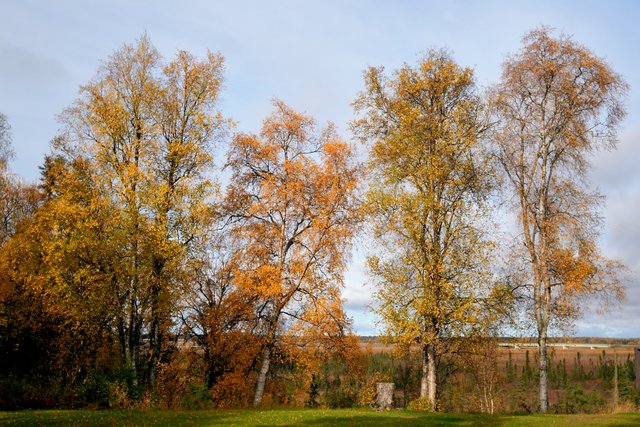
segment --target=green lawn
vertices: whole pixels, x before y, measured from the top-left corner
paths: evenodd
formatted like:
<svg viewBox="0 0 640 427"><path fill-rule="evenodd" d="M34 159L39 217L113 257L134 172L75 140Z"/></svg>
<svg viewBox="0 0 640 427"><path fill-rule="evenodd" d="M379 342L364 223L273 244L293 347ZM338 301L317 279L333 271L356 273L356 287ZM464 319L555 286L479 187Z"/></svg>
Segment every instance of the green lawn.
<svg viewBox="0 0 640 427"><path fill-rule="evenodd" d="M47 410L7 412L0 412L0 424L11 426L36 426L40 425L55 426L160 426L289 426L300 425L323 426L409 426L413 425L428 426L576 426L582 427L597 426L631 427L640 425L640 413L626 414L580 415L498 415L492 416L476 414L430 414L402 411L378 412L366 409L342 409L338 410L320 409L279 409L277 410L222 410L200 411L137 411Z"/></svg>

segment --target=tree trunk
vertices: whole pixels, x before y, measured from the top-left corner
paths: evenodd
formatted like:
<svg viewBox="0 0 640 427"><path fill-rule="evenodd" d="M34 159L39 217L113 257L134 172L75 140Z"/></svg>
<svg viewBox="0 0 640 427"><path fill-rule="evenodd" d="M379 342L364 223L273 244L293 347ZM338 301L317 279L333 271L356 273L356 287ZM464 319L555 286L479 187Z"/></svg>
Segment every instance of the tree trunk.
<svg viewBox="0 0 640 427"><path fill-rule="evenodd" d="M422 369L421 386L420 397L428 399L432 405L434 410L436 409L436 395L437 389L435 351L435 344L427 344L423 346L422 353L423 357L422 364Z"/></svg>
<svg viewBox="0 0 640 427"><path fill-rule="evenodd" d="M128 343L127 353L127 365L132 369L133 384L134 388L138 386L138 378L137 359L139 339L138 332L138 326L137 328L138 320L136 314L136 305L135 298L130 298L128 335L127 339Z"/></svg>
<svg viewBox="0 0 640 427"><path fill-rule="evenodd" d="M120 354L121 366L125 367L129 367L129 354L128 350L126 329L125 322L125 318L126 314L121 311L118 317L117 324Z"/></svg>
<svg viewBox="0 0 640 427"><path fill-rule="evenodd" d="M429 394L428 369L428 364L427 345L422 345L422 369L421 382L420 397L424 399L424 398L428 398Z"/></svg>
<svg viewBox="0 0 640 427"><path fill-rule="evenodd" d="M432 405L434 412L436 409L437 380L436 375L436 364L435 345L430 343L427 347L427 359L428 375L429 391L428 398Z"/></svg>
<svg viewBox="0 0 640 427"><path fill-rule="evenodd" d="M547 413L549 408L548 397L548 372L547 349L547 338L546 333L540 333L538 339L540 360L539 361L539 374L540 376L539 385L540 413Z"/></svg>
<svg viewBox="0 0 640 427"><path fill-rule="evenodd" d="M151 324L149 340L150 350L148 381L148 385L151 389L155 388L157 376L157 370L161 355L163 335L161 327L162 317L162 312L160 300L160 290L161 276L164 265L163 261L155 259L154 264L151 291Z"/></svg>
<svg viewBox="0 0 640 427"><path fill-rule="evenodd" d="M265 348L260 369L258 376L255 392L253 403L253 407L259 407L261 404L267 375L269 370L271 354L271 346L269 345L265 347Z"/></svg>
<svg viewBox="0 0 640 427"><path fill-rule="evenodd" d="M150 348L151 354L149 362L149 370L148 385L151 389L155 388L157 377L157 370L159 363L160 359L160 355L162 347L162 334L160 330L159 324L159 320L156 318L154 318L152 324L150 336Z"/></svg>

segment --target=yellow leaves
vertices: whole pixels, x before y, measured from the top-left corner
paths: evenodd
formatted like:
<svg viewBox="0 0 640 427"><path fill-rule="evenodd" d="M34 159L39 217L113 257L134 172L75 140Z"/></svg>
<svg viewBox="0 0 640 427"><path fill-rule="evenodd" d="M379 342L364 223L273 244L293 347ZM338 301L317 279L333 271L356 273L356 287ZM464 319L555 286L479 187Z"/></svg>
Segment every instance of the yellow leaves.
<svg viewBox="0 0 640 427"><path fill-rule="evenodd" d="M226 126L215 106L222 79L222 56L210 53L201 61L182 51L172 62L164 62L145 36L134 46L126 45L111 56L99 70L96 77L81 89L80 98L63 114L66 133L55 142L53 155L46 160L43 169L43 189L46 199L10 246L16 262L10 266L10 280L28 295L34 295L57 321L66 322L90 335L99 330L110 336L111 342L121 341L123 352L120 358L123 365L133 359L141 360L141 331L149 334L153 357L158 356L164 335L171 327L178 303L192 274L194 259L206 237L211 219L210 198L215 186L206 178L212 163L211 146ZM155 370L155 363L150 363L148 371Z"/></svg>
<svg viewBox="0 0 640 427"><path fill-rule="evenodd" d="M486 259L490 246L485 243L483 234L477 227L475 215L481 210L476 196L482 194L488 186L480 172L487 168L488 159L478 155L479 135L484 126L480 119L481 104L474 91L473 70L460 68L444 51L430 51L415 68L405 64L391 79L382 74L382 69L370 69L366 77L367 90L356 102L356 110L365 116L353 124L362 139L371 141L370 168L374 175L364 208L374 224L375 239L388 253L368 258L369 269L377 285L374 309L396 344L407 348L412 344L433 344L474 333L477 324L485 321L478 316L478 295L486 292L484 280L486 264L480 261Z"/></svg>
<svg viewBox="0 0 640 427"><path fill-rule="evenodd" d="M474 185L474 174L463 174L456 171L474 171L474 167L465 167L463 163L465 154L471 149L478 145L478 134L482 128L479 118L480 102L473 92L473 79L471 69L461 69L445 52L431 51L415 69L407 65L395 74L396 79L390 82L376 73L372 74L377 80L376 89L361 95L362 102L356 103L357 109L367 113L367 117L354 123L355 128L362 138L372 140L371 157L372 169L382 177L388 185L408 183L418 185L414 177L430 183L451 181L460 187Z"/></svg>

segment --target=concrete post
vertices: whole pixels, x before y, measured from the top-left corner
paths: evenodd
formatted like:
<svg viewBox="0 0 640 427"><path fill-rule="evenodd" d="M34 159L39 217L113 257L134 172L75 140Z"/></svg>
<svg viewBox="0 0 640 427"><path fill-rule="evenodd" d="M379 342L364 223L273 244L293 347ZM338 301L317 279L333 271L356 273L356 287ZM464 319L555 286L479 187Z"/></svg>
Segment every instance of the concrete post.
<svg viewBox="0 0 640 427"><path fill-rule="evenodd" d="M395 389L395 383L376 383L376 403L379 410L390 410L393 406L393 397Z"/></svg>

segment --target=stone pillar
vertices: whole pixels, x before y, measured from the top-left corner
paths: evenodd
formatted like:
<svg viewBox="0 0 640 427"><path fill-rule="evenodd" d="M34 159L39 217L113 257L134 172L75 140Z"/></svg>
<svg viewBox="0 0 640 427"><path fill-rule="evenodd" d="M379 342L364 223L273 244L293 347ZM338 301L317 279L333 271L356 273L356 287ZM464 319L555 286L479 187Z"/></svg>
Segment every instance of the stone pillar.
<svg viewBox="0 0 640 427"><path fill-rule="evenodd" d="M393 399L395 388L395 383L376 383L376 404L379 410L390 410L393 406Z"/></svg>
<svg viewBox="0 0 640 427"><path fill-rule="evenodd" d="M634 350L634 362L635 382L635 386L636 390L640 390L640 347L635 347Z"/></svg>

